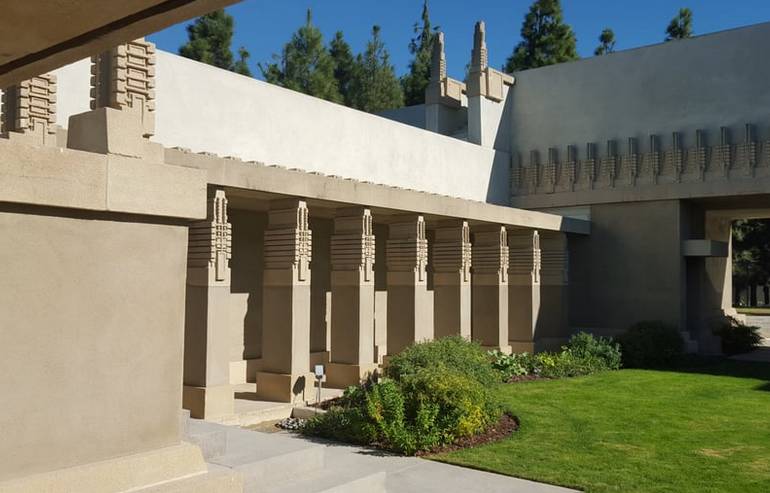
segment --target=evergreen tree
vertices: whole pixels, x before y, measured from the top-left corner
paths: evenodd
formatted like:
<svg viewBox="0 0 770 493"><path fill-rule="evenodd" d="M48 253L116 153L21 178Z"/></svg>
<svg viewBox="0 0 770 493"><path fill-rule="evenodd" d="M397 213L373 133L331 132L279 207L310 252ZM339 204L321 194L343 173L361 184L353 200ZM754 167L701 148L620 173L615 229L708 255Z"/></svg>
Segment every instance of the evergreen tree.
<svg viewBox="0 0 770 493"><path fill-rule="evenodd" d="M425 103L425 91L430 80L431 56L434 42L436 38L438 27L432 28L429 16L428 0L424 0L421 18L421 22L415 23L414 28L415 37L410 41L409 50L413 57L409 65L409 72L401 78L401 81L405 103L408 106Z"/></svg>
<svg viewBox="0 0 770 493"><path fill-rule="evenodd" d="M561 5L559 0L536 0L525 17L521 30L522 41L518 44L504 66L504 70L509 73L516 71L560 63L577 59L576 38L570 26L564 23Z"/></svg>
<svg viewBox="0 0 770 493"><path fill-rule="evenodd" d="M337 80L334 78L335 62L325 47L321 31L312 24L312 14L308 8L306 23L293 34L291 40L284 46L281 56L274 55L274 62L266 66L258 65L266 81L293 90L324 99L336 102L342 101Z"/></svg>
<svg viewBox="0 0 770 493"><path fill-rule="evenodd" d="M354 75L350 85L350 95L353 107L365 111L373 113L387 109L403 106L403 93L388 53L383 42L380 37L380 27L375 25L372 29L372 38L367 44L365 52L356 57Z"/></svg>
<svg viewBox="0 0 770 493"><path fill-rule="evenodd" d="M334 77L337 81L343 102L348 106L352 106L350 90L351 83L353 79L356 65L356 61L349 45L344 39L342 31L336 31L335 38L331 41L329 51L334 63Z"/></svg>
<svg viewBox="0 0 770 493"><path fill-rule="evenodd" d="M732 228L733 264L733 280L737 293L746 288L749 288L749 306L756 306L757 302L756 286L761 285L765 286L770 284L770 220L739 220L734 223Z"/></svg>
<svg viewBox="0 0 770 493"><path fill-rule="evenodd" d="M692 25L692 11L688 8L681 8L678 13L670 22L666 30L666 36L665 41L689 38L693 36Z"/></svg>
<svg viewBox="0 0 770 493"><path fill-rule="evenodd" d="M249 55L248 51L242 47L238 50L239 60L235 63L231 48L234 26L234 18L223 10L218 10L199 17L191 24L187 26L188 42L179 48L179 55L221 68L249 76L251 75L247 62Z"/></svg>
<svg viewBox="0 0 770 493"><path fill-rule="evenodd" d="M614 52L615 42L615 38L614 31L610 28L605 28L601 33L599 37L599 41L600 43L594 51L594 55L598 56L608 54Z"/></svg>

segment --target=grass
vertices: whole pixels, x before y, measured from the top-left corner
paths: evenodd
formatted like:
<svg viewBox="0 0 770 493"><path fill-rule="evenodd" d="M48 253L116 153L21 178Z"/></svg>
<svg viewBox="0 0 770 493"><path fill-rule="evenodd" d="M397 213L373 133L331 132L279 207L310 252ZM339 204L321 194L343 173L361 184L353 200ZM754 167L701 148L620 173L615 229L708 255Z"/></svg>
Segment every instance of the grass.
<svg viewBox="0 0 770 493"><path fill-rule="evenodd" d="M736 308L736 311L741 314L761 316L770 316L770 308L764 307L757 307L751 308L745 307L747 308Z"/></svg>
<svg viewBox="0 0 770 493"><path fill-rule="evenodd" d="M722 360L705 363L681 371L624 370L580 378L503 385L500 391L506 404L521 420L521 429L510 439L479 447L432 457L437 460L539 481L567 486L591 492L721 492L770 492L770 365Z"/></svg>

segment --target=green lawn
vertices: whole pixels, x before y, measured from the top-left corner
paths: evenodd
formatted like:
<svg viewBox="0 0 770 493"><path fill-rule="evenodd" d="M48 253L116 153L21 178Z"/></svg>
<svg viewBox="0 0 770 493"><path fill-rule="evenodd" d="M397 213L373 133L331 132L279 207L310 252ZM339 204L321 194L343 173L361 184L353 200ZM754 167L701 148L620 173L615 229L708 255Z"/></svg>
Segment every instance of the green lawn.
<svg viewBox="0 0 770 493"><path fill-rule="evenodd" d="M699 363L695 368L676 372L633 370L624 370L580 378L511 384L500 387L505 403L521 420L521 429L510 439L484 446L436 456L437 460L580 489L591 492L737 492L770 492L770 365L727 361Z"/></svg>

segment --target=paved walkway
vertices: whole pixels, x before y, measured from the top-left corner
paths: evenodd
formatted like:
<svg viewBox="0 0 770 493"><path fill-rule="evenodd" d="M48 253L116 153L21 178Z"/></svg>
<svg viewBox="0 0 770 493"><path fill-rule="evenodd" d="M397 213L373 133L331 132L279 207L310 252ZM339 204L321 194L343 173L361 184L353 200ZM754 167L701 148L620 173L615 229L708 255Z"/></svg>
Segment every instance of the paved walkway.
<svg viewBox="0 0 770 493"><path fill-rule="evenodd" d="M212 471L228 468L243 474L245 492L300 493L324 492L347 493L361 492L370 493L449 493L453 492L476 493L566 493L574 490L436 462L418 458L396 456L368 449L306 439L297 435L286 433L264 433L197 420L189 420L187 436L189 440L200 445Z"/></svg>

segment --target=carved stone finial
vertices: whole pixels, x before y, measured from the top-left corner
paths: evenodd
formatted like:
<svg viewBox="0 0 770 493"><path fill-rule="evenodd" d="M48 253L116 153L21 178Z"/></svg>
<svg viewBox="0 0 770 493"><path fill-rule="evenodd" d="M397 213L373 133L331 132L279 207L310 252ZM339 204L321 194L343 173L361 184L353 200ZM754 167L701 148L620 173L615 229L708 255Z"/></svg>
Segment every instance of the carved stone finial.
<svg viewBox="0 0 770 493"><path fill-rule="evenodd" d="M438 32L433 47L431 63L431 82L439 82L443 80L447 77L446 62L444 43L444 36L443 32Z"/></svg>
<svg viewBox="0 0 770 493"><path fill-rule="evenodd" d="M488 67L488 53L485 38L485 25L484 21L478 21L475 25L472 55L471 66L471 70L476 71L482 71Z"/></svg>
<svg viewBox="0 0 770 493"><path fill-rule="evenodd" d="M10 132L37 136L40 144L55 141L56 127L56 76L51 74L44 74L21 82L4 90L2 98L2 113L0 133L7 137Z"/></svg>
<svg viewBox="0 0 770 493"><path fill-rule="evenodd" d="M91 110L107 107L125 111L136 112L142 123L144 137L153 136L155 128L155 45L141 38L118 46L108 51L92 57L91 76Z"/></svg>

